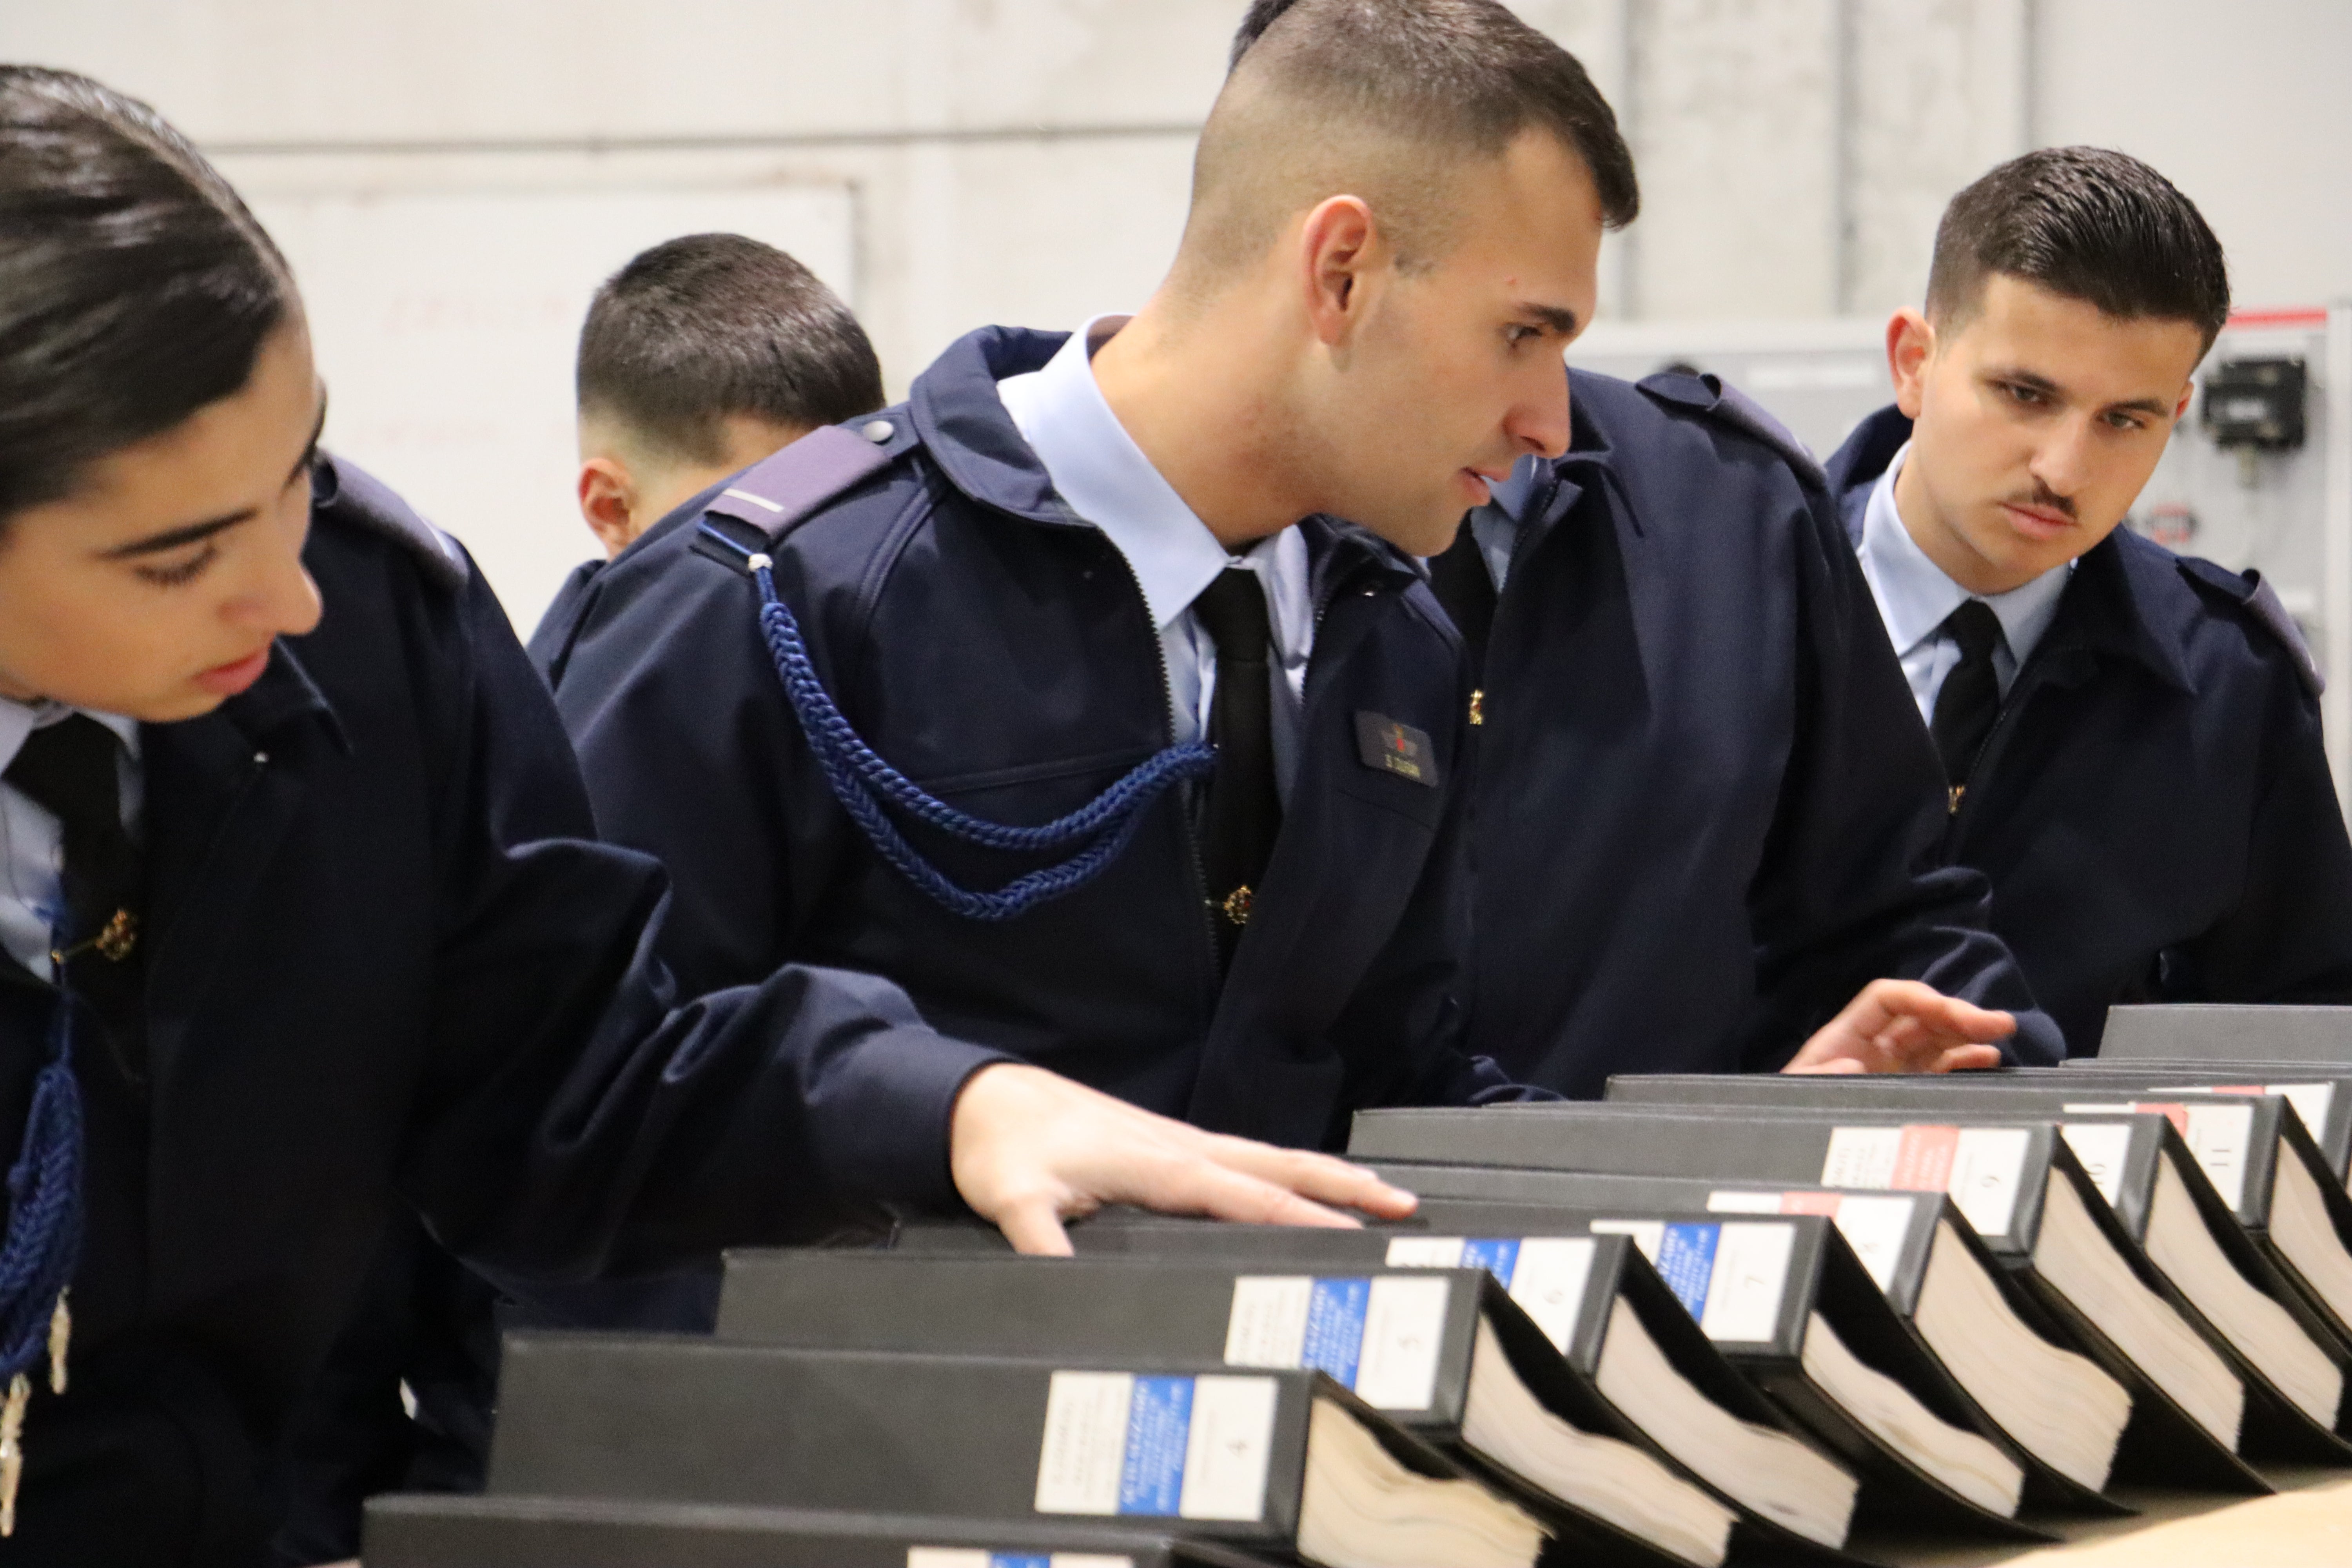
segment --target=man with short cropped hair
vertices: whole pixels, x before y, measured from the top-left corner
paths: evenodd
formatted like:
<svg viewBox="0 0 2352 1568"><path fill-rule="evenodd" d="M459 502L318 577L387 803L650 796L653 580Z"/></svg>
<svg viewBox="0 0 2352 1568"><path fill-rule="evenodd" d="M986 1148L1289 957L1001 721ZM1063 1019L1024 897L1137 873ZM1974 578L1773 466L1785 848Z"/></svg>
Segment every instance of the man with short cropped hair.
<svg viewBox="0 0 2352 1568"><path fill-rule="evenodd" d="M1956 1068L2054 1058L2059 1040L1985 920L1982 879L1937 864L1942 815L1936 773L1815 461L1754 404L1686 369L1632 384L1577 370L1567 376L1568 451L1528 458L1467 516L1431 567L1432 587L1462 631L1475 692L1477 767L1471 822L1475 942L1457 983L1472 1045L1520 1079L1568 1095L1597 1095L1616 1072L1756 1070L1834 1065ZM1292 0L1256 0L1235 37L1233 59L1243 62ZM1884 1038L1885 1049L1855 1055L1853 1041Z"/></svg>
<svg viewBox="0 0 2352 1568"><path fill-rule="evenodd" d="M2096 1051L2109 1005L2135 1002L2344 1002L2352 999L2352 853L2321 744L2317 672L2293 623L2260 577L2180 557L2119 528L2190 401L2192 373L2229 319L2229 287L2222 248L2191 202L2146 163L2116 152L2074 147L2032 153L1992 170L1953 199L1939 226L1924 310L1898 310L1886 330L1897 403L1864 422L1829 465L1848 531L1947 776L1949 855L1992 879L1994 920L2076 1056Z"/></svg>
<svg viewBox="0 0 2352 1568"><path fill-rule="evenodd" d="M783 251L740 235L708 232L667 240L638 254L598 288L583 321L575 367L581 460L576 494L583 519L610 560L670 511L717 482L818 427L845 422L882 406L882 373L871 342L845 304L803 264ZM603 563L590 562L576 569L542 620L533 650L544 665L561 650L538 647L541 638L559 644Z"/></svg>
<svg viewBox="0 0 2352 1568"><path fill-rule="evenodd" d="M856 427L821 431L743 473L692 516L674 514L611 567L555 686L606 832L661 857L673 874L682 984L769 970L784 955L890 975L933 1021L1207 1128L1306 1145L1340 1143L1356 1108L1507 1095L1507 1080L1465 1052L1452 984L1468 934L1460 841L1470 705L1454 636L1411 557L1435 550L1522 455L1559 453L1568 434L1562 347L1591 316L1601 227L1632 218L1637 188L1612 114L1573 58L1491 0L1307 0L1273 23L1232 73L1202 132L1184 239L1164 286L1131 318L1101 318L1071 336L987 328L952 346L898 405Z"/></svg>

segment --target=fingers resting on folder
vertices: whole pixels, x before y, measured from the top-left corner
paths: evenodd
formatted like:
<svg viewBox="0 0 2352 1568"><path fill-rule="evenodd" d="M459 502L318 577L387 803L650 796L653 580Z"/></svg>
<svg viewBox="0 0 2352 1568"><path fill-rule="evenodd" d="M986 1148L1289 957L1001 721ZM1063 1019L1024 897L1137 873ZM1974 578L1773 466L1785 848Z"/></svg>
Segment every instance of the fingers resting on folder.
<svg viewBox="0 0 2352 1568"><path fill-rule="evenodd" d="M1815 1033L1782 1070L1798 1073L1942 1072L1995 1067L2002 1059L1995 1043L2015 1032L2016 1023L2011 1013L1983 1009L1916 981L1885 979L1871 982L1832 1021Z"/></svg>
<svg viewBox="0 0 2352 1568"><path fill-rule="evenodd" d="M1256 1223L1343 1226L1358 1223L1345 1209L1388 1219L1411 1214L1416 1200L1363 1170L1330 1156L1210 1133L1141 1110L1037 1068L998 1063L973 1075L956 1103L951 1128L950 1170L961 1195L1024 1253L1068 1254L1072 1249L1062 1224L1111 1203Z"/></svg>

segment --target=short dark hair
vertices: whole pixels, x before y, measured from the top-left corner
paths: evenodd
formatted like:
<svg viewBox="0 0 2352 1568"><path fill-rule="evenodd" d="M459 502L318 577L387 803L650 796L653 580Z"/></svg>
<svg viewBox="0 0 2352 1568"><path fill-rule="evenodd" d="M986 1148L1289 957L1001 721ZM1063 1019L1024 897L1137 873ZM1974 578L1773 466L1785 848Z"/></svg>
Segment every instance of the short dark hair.
<svg viewBox="0 0 2352 1568"><path fill-rule="evenodd" d="M166 430L247 384L262 345L295 308L295 289L284 259L225 179L150 107L78 74L41 68L0 65L0 519L70 494L93 461Z"/></svg>
<svg viewBox="0 0 2352 1568"><path fill-rule="evenodd" d="M1575 149L1595 181L1606 226L1621 229L1637 217L1641 200L1633 160L1612 110L1575 57L1494 0L1253 0L1231 43L1229 70L1277 26L1276 42L1289 56L1286 74L1385 108L1397 121L1416 120L1441 134L1496 153L1529 126L1547 127Z"/></svg>
<svg viewBox="0 0 2352 1568"><path fill-rule="evenodd" d="M703 462L721 461L726 454L720 422L730 416L750 416L781 425L813 427L841 423L880 407L885 401L879 363L868 337L843 301L797 259L772 247L736 234L697 234L667 241L640 253L598 288L583 325L577 361L577 397L582 413L612 416L666 451Z"/></svg>
<svg viewBox="0 0 2352 1568"><path fill-rule="evenodd" d="M1979 306L1988 276L1998 273L2023 279L2123 320L2185 321L2197 324L2209 349L2230 316L2230 288L2223 249L2193 203L2153 167L2119 151L2077 146L2032 152L1997 166L1952 198L1938 226L1927 294L1930 314L1962 321Z"/></svg>

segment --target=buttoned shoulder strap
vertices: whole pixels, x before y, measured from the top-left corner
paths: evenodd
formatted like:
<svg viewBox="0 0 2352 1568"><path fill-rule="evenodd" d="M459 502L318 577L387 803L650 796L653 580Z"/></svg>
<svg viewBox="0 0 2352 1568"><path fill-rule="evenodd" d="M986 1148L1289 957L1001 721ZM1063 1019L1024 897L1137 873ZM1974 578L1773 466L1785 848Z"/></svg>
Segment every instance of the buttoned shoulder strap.
<svg viewBox="0 0 2352 1568"><path fill-rule="evenodd" d="M2191 583L2238 605L2286 652L2305 689L2315 698L2325 693L2326 681L2299 627L2270 584L2255 569L2237 574L2202 558L2180 557L2179 566Z"/></svg>
<svg viewBox="0 0 2352 1568"><path fill-rule="evenodd" d="M1782 458L1802 484L1814 490L1826 490L1828 480L1822 465L1806 446L1774 416L1743 392L1713 375L1675 371L1654 374L1635 384L1654 400L1695 412L1763 443Z"/></svg>
<svg viewBox="0 0 2352 1568"><path fill-rule="evenodd" d="M470 571L463 551L439 530L420 516L391 489L347 459L321 454L313 472L313 511L317 517L352 525L399 544L412 554L428 580L452 592L465 585Z"/></svg>

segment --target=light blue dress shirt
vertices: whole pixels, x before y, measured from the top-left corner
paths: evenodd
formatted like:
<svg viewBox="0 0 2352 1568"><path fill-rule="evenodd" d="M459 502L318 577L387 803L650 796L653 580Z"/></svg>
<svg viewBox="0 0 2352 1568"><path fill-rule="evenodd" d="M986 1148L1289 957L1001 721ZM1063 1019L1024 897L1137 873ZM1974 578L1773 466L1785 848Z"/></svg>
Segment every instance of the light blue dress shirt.
<svg viewBox="0 0 2352 1568"><path fill-rule="evenodd" d="M2003 640L1992 650L1995 672L2003 695L2052 623L2073 569L2072 562L2050 570L2014 589L1995 595L1972 595L1957 584L1919 547L1902 521L1895 500L1895 483L1908 453L1907 443L1892 459L1868 499L1859 553L1862 568L1923 718L1931 721L1940 687L1962 657L1957 638L1940 629L1943 622L1967 599L1975 597L1991 608L2001 627Z"/></svg>
<svg viewBox="0 0 2352 1568"><path fill-rule="evenodd" d="M1470 515L1472 533L1498 595L1503 589L1529 503L1545 458L1530 454L1520 458L1505 479L1490 486L1490 502L1474 510Z"/></svg>
<svg viewBox="0 0 2352 1568"><path fill-rule="evenodd" d="M1199 741L1206 731L1214 693L1217 650L1192 612L1192 603L1226 566L1241 566L1258 575L1266 589L1276 658L1272 673L1272 742L1277 786L1286 800L1296 771L1306 674L1315 628L1306 542L1297 527L1287 528L1236 557L1230 554L1134 443L1103 397L1090 369L1091 355L1130 318L1107 315L1088 321L1042 369L1000 381L999 397L1065 502L1108 538L1132 569L1160 639L1168 677L1176 743Z"/></svg>
<svg viewBox="0 0 2352 1568"><path fill-rule="evenodd" d="M52 934L63 914L63 827L56 816L0 779L0 948L41 979L50 979ZM127 828L137 837L142 800L138 721L116 715L83 710L115 733L123 744L118 757L120 798ZM29 704L0 699L0 773L5 770L36 729L61 721L76 710L50 702Z"/></svg>

